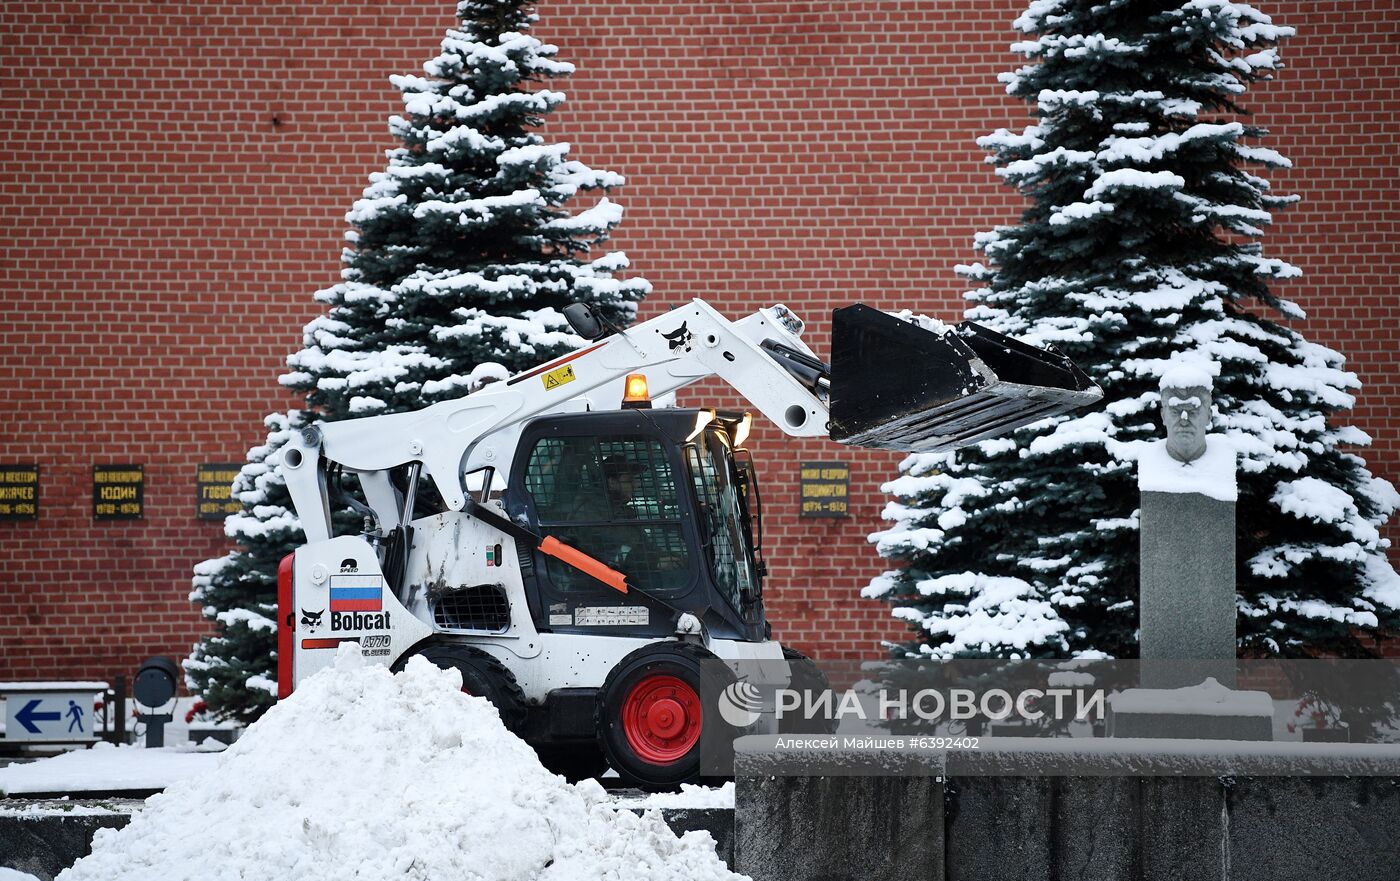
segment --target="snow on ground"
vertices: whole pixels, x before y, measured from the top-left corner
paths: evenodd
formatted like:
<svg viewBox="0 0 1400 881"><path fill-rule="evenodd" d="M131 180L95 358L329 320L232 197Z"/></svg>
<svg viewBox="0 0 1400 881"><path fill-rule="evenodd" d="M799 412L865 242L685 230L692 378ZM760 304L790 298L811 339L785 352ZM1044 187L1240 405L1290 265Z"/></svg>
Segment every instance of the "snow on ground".
<svg viewBox="0 0 1400 881"><path fill-rule="evenodd" d="M718 787L707 787L688 784L682 784L679 792L668 792L652 793L640 798L624 798L616 800L613 804L617 808L721 809L734 807L735 799L735 784L731 780Z"/></svg>
<svg viewBox="0 0 1400 881"><path fill-rule="evenodd" d="M525 743L506 731L489 702L461 694L459 676L415 657L399 675L363 661L354 645L345 644L335 665L308 679L291 698L278 704L217 759L217 770L177 782L150 799L124 830L97 832L92 853L60 876L61 881L110 881L296 878L300 881L363 878L624 881L737 879L718 859L708 833L691 832L677 838L655 810L641 815L614 810L595 780L572 786L545 770Z"/></svg>
<svg viewBox="0 0 1400 881"><path fill-rule="evenodd" d="M90 749L67 752L60 755L31 762L10 764L0 769L0 791L8 795L31 793L72 793L162 789L174 783L210 770L216 766L219 754L212 749L185 744L159 749L147 749L137 746L116 746L100 741Z"/></svg>
<svg viewBox="0 0 1400 881"><path fill-rule="evenodd" d="M4 867L0 867L0 881L39 881L39 879L35 876L12 869Z"/></svg>

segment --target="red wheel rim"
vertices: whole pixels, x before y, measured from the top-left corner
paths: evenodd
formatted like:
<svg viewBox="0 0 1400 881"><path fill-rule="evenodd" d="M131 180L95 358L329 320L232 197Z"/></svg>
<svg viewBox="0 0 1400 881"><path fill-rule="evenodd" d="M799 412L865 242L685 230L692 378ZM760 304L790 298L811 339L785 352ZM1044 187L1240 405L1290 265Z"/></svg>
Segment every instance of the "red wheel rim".
<svg viewBox="0 0 1400 881"><path fill-rule="evenodd" d="M694 688L674 675L650 675L636 684L624 700L621 716L624 733L632 750L645 761L659 765L671 764L681 760L691 751L699 740L703 721L701 701Z"/></svg>

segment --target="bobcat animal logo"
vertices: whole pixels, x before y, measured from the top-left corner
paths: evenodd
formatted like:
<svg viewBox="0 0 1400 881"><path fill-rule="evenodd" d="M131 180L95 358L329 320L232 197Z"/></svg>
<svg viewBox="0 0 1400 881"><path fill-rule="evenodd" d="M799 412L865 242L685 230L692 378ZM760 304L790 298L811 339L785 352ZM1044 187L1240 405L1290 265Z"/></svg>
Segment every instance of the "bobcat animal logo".
<svg viewBox="0 0 1400 881"><path fill-rule="evenodd" d="M313 613L303 609L301 611L301 624L312 632L315 632L321 624L325 609Z"/></svg>
<svg viewBox="0 0 1400 881"><path fill-rule="evenodd" d="M692 339L692 335L688 330L686 322L683 322L679 327L668 333L664 331L661 335L668 341L670 350L674 350L688 347Z"/></svg>

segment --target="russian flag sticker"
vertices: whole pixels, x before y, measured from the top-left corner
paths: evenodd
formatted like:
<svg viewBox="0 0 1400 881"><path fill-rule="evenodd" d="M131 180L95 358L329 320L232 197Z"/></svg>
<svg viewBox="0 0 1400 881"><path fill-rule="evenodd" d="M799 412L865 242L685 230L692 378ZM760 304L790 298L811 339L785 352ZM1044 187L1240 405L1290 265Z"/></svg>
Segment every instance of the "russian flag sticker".
<svg viewBox="0 0 1400 881"><path fill-rule="evenodd" d="M329 609L333 612L382 612L382 576L346 575L332 575L329 590Z"/></svg>

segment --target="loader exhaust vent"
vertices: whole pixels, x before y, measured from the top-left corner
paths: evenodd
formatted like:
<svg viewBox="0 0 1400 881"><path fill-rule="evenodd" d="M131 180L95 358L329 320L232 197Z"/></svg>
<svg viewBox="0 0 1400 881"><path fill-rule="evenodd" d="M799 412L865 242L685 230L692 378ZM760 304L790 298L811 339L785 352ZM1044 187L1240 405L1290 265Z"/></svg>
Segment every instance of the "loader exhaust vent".
<svg viewBox="0 0 1400 881"><path fill-rule="evenodd" d="M504 588L497 584L480 584L430 593L434 622L438 628L452 630L470 630L496 632L504 632L510 624L510 609Z"/></svg>
<svg viewBox="0 0 1400 881"><path fill-rule="evenodd" d="M945 452L1006 433L1043 418L1069 412L1102 399L1102 390L1070 360L1055 350L1035 347L967 321L942 332L932 331L859 303L833 311L830 416L829 437L844 444L901 451Z"/></svg>

